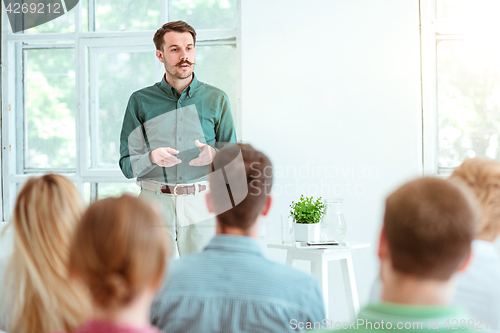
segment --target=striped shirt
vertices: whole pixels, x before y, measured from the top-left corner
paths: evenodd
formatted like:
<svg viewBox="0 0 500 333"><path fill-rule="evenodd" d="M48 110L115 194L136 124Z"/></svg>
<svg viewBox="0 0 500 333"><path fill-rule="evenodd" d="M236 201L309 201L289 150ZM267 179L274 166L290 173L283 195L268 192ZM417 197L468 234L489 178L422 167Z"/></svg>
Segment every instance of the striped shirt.
<svg viewBox="0 0 500 333"><path fill-rule="evenodd" d="M328 326L324 326L321 328L335 328L352 329L363 332L398 331L421 333L430 332L438 333L449 332L455 330L462 333L470 332L476 327L486 330L491 328L491 322L488 328L485 322L482 325L469 317L466 311L459 307L455 306L433 306L409 305L381 302L383 303L370 304L361 310L356 321L352 321L348 323L342 323L330 322ZM331 330L330 332L335 332L335 330Z"/></svg>
<svg viewBox="0 0 500 333"><path fill-rule="evenodd" d="M189 255L170 264L169 273L152 307L152 323L166 332L198 333L223 332L282 332L293 331L291 321L306 322L319 322L325 318L324 304L318 281L310 275L287 266L267 260L257 242L249 237L225 235L216 235L202 252Z"/></svg>

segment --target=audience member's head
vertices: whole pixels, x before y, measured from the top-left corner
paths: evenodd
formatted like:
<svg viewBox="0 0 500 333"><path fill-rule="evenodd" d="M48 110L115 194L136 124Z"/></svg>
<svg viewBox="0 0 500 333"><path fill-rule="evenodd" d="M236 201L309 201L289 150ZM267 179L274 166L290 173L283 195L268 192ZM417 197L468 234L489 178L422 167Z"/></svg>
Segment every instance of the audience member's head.
<svg viewBox="0 0 500 333"><path fill-rule="evenodd" d="M17 197L11 222L14 229L14 247L13 254L5 273L6 283L5 290L12 291L13 298L2 300L9 304L10 320L10 331L21 333L44 332L63 329L71 330L81 323L87 314L89 307L86 295L82 289L70 283L67 268L69 250L71 238L83 210L83 204L80 194L71 180L59 175L50 174L39 178L31 178L27 180Z"/></svg>
<svg viewBox="0 0 500 333"><path fill-rule="evenodd" d="M217 153L213 162L215 171L209 175L210 193L207 202L209 207L217 216L218 227L222 229L238 229L247 231L254 226L260 215L266 215L270 207L271 201L270 193L272 186L273 179L271 163L267 156L246 144L237 144L223 149Z"/></svg>
<svg viewBox="0 0 500 333"><path fill-rule="evenodd" d="M461 180L470 187L476 196L481 207L481 216L478 227L477 238L489 241L493 241L500 236L500 163L496 161L478 158L472 158L464 161L461 166L455 169L449 180Z"/></svg>
<svg viewBox="0 0 500 333"><path fill-rule="evenodd" d="M471 243L474 237L478 216L478 212L474 198L465 190L449 181L436 178L425 177L407 183L391 194L386 201L383 229L379 253L383 265L390 262L390 269L399 274L423 280L447 281L457 271L463 266L469 256Z"/></svg>
<svg viewBox="0 0 500 333"><path fill-rule="evenodd" d="M158 213L152 206L138 198L128 195L124 195L118 198L108 198L92 203L84 214L75 234L71 245L69 266L70 274L86 285L90 293L94 307L100 314L118 311L136 303L136 301L147 299L146 303L151 302L160 283L166 267L167 253L167 244L162 221ZM149 310L150 303L146 306Z"/></svg>

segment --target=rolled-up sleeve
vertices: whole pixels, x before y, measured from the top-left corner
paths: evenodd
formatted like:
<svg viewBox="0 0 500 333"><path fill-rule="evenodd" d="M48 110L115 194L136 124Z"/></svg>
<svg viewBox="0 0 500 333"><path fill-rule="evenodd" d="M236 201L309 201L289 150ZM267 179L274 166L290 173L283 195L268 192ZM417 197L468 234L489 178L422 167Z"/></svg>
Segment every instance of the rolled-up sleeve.
<svg viewBox="0 0 500 333"><path fill-rule="evenodd" d="M146 135L144 131L143 125L140 121L138 114L140 105L140 100L138 95L135 92L130 98L125 112L120 139L120 154L119 165L125 177L129 179L139 177L147 173L153 169L156 166L150 162L149 155L150 151Z"/></svg>
<svg viewBox="0 0 500 333"><path fill-rule="evenodd" d="M230 103L227 94L223 93L221 96L219 104L220 114L219 120L216 124L215 129L215 134L216 142L223 143L236 143L237 141L236 133L232 115Z"/></svg>

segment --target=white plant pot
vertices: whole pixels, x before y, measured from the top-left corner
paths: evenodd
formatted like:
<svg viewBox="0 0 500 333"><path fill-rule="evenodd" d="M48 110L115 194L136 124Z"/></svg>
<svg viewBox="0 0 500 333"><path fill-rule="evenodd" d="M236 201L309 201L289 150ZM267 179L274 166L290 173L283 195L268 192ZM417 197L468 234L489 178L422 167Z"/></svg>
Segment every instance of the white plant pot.
<svg viewBox="0 0 500 333"><path fill-rule="evenodd" d="M321 223L307 224L295 223L295 240L298 242L311 242L318 241L320 240L321 228Z"/></svg>

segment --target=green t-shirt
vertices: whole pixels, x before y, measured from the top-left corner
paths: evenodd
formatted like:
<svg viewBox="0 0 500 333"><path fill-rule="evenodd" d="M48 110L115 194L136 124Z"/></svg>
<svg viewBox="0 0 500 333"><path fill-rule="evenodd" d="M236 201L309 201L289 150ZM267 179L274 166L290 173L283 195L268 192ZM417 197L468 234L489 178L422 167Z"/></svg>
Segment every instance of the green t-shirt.
<svg viewBox="0 0 500 333"><path fill-rule="evenodd" d="M406 332L469 332L475 329L490 330L496 328L494 323L490 323L484 322L470 318L466 311L459 307L455 306L426 306L406 305L390 303L369 304L361 310L356 321L344 323L326 320L321 323L321 327L318 326L309 328L325 329L316 332L332 332L339 329L343 330L350 329L355 329L364 332L397 331L402 330Z"/></svg>

